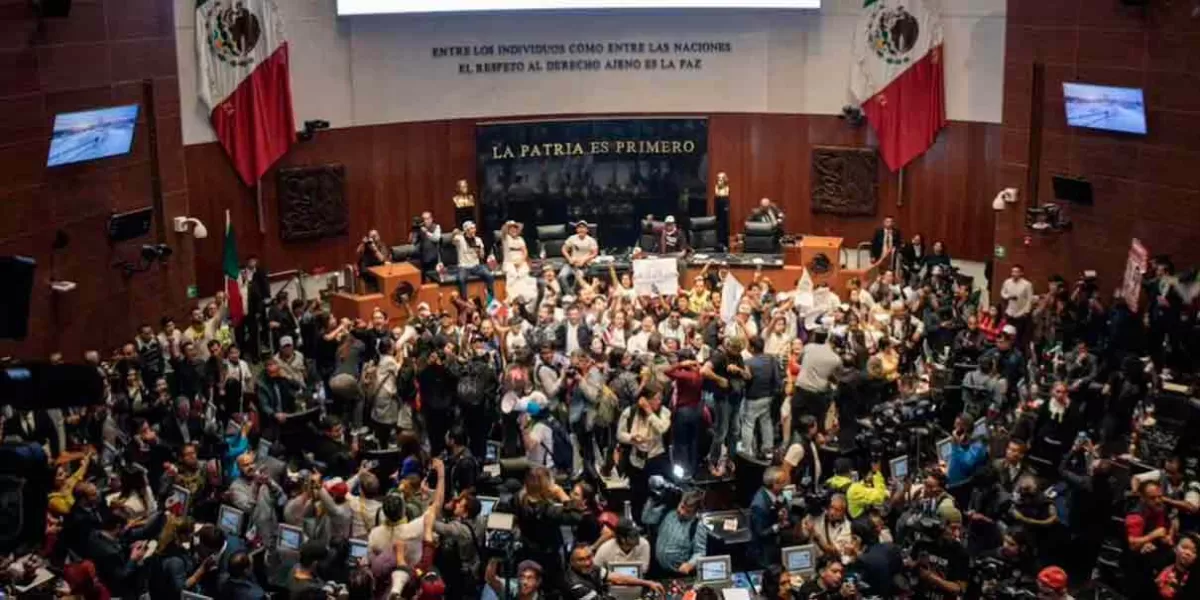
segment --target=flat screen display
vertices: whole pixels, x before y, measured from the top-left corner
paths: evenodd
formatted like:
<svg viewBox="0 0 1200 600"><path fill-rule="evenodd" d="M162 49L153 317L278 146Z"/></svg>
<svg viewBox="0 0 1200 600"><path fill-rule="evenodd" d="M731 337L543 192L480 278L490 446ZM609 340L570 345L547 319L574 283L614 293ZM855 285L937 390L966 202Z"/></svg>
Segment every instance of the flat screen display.
<svg viewBox="0 0 1200 600"><path fill-rule="evenodd" d="M815 570L815 566L813 560L813 547L809 546L784 549L783 556L785 562L786 570L790 572L811 572Z"/></svg>
<svg viewBox="0 0 1200 600"><path fill-rule="evenodd" d="M1139 88L1115 87L1063 82L1067 122L1070 126L1146 135L1147 128L1143 90Z"/></svg>
<svg viewBox="0 0 1200 600"><path fill-rule="evenodd" d="M699 581L704 582L726 581L730 579L730 566L726 559L701 559L696 562L699 569Z"/></svg>
<svg viewBox="0 0 1200 600"><path fill-rule="evenodd" d="M633 9L646 8L656 9L697 8L782 9L820 9L821 0L338 0L338 15L397 14L463 12L491 12L521 10Z"/></svg>
<svg viewBox="0 0 1200 600"><path fill-rule="evenodd" d="M59 114L55 119L47 166L52 167L126 154L130 151L138 113L138 105L128 105L94 110Z"/></svg>

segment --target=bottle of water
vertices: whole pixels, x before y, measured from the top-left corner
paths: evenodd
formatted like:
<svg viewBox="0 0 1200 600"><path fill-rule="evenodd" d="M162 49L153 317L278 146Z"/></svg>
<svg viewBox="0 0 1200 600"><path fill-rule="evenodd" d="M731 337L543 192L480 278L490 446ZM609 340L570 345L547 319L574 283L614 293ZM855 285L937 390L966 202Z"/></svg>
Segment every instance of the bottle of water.
<svg viewBox="0 0 1200 600"><path fill-rule="evenodd" d="M632 513L631 502L625 499L623 509L623 516L624 518L632 521ZM0 600L4 600L1 597Z"/></svg>

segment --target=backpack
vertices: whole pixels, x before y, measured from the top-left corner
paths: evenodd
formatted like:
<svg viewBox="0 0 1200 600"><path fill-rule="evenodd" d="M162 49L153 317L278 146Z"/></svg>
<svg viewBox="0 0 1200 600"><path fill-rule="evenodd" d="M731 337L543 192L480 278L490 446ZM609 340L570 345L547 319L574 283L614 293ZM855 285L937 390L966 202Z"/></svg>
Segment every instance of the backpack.
<svg viewBox="0 0 1200 600"><path fill-rule="evenodd" d="M606 384L602 385L595 404L595 411L594 424L603 427L607 427L614 423L618 417L620 409L619 400L615 392Z"/></svg>
<svg viewBox="0 0 1200 600"><path fill-rule="evenodd" d="M483 392L480 378L473 373L469 369L464 375L458 379L456 387L456 394L459 401L468 406L479 406L482 402L482 398Z"/></svg>
<svg viewBox="0 0 1200 600"><path fill-rule="evenodd" d="M543 447L547 450L551 458L553 469L571 474L574 466L574 451L567 428L557 418L551 417L544 422L552 431L552 446L547 448L543 442Z"/></svg>

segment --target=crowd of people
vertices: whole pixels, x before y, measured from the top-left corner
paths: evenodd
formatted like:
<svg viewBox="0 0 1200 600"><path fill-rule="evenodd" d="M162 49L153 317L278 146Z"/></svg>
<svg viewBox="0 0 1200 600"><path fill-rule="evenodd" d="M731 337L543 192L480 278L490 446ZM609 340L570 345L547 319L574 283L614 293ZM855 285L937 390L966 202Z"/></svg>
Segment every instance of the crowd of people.
<svg viewBox="0 0 1200 600"><path fill-rule="evenodd" d="M780 281L761 269L743 284L716 263L668 296L638 294L628 273L593 276L598 249L584 225L564 248L565 265L536 264L515 229L500 255L506 277L537 277L529 295L493 303L450 288L437 301L354 322L315 303L277 295L258 317L271 341L244 353L246 323L233 323L223 294L197 308L183 328L169 318L144 326L112 354L83 356L105 377L105 395L86 407L8 412L2 425L6 442L41 445L53 484L46 497L45 536L0 569L10 593L46 572L54 576L16 597L179 598L184 591L214 598L601 598L617 587L664 595L662 581L692 578L710 543L705 509L746 509L751 538L738 562L763 573L760 596L772 600L820 598L1006 598L1024 589L1040 598L1067 598L1115 560L1115 576L1105 581L1131 598L1199 598L1195 579L1200 490L1187 437L1164 453L1158 443L1169 428L1153 411L1165 381L1189 386L1197 310L1165 258L1147 275L1138 311L1121 294L1106 298L1094 276L1035 285L1015 266L993 302L955 271L941 241L926 252L919 236L904 240L890 217L875 235L871 251L881 268L870 281L851 281L841 295L808 279ZM739 469L762 470L761 485L746 506L716 506L710 488L730 485ZM781 558L781 549L810 544L816 552L812 575L801 578ZM455 231L464 252L487 262L473 232ZM488 512L514 515L511 530L484 518ZM642 577L607 568L623 562L640 564ZM732 308L721 306L733 285L745 287Z"/></svg>

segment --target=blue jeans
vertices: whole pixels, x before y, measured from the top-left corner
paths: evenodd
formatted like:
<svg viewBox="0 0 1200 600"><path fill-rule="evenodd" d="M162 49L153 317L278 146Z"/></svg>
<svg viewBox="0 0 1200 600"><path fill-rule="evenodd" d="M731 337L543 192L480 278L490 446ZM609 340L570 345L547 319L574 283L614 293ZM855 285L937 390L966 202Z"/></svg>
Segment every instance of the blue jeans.
<svg viewBox="0 0 1200 600"><path fill-rule="evenodd" d="M563 295L569 295L574 296L576 283L578 278L585 276L587 271L586 267L582 268L574 268L569 262L562 266L557 276Z"/></svg>
<svg viewBox="0 0 1200 600"><path fill-rule="evenodd" d="M464 267L460 266L458 269L457 282L461 298L466 302L468 298L467 285L468 278L474 274L484 281L489 296L494 297L494 277L488 268L481 264L471 267Z"/></svg>
<svg viewBox="0 0 1200 600"><path fill-rule="evenodd" d="M704 392L703 397L705 402L709 406L713 416L713 437L708 456L710 462L717 462L721 456L721 451L723 444L729 448L729 455L733 454L738 433L734 425L739 409L737 400L732 394Z"/></svg>

